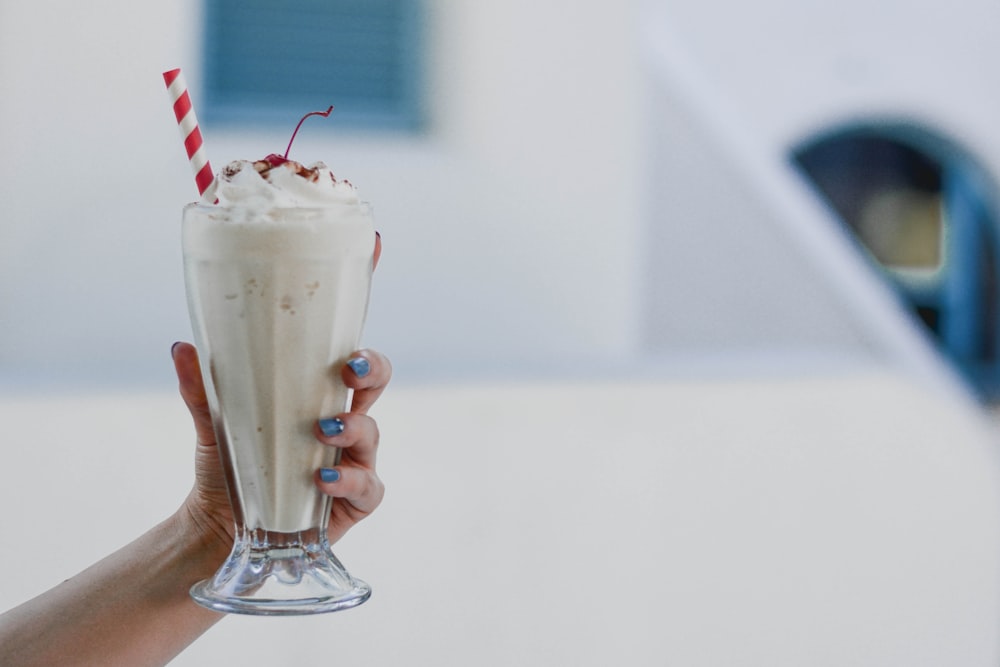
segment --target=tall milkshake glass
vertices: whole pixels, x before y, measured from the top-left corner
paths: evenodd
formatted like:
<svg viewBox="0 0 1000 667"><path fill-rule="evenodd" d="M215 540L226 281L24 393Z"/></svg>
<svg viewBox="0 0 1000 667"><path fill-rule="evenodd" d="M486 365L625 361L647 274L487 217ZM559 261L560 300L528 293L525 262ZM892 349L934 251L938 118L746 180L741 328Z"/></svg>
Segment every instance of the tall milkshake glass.
<svg viewBox="0 0 1000 667"><path fill-rule="evenodd" d="M370 596L369 585L351 576L332 552L327 536L331 500L314 486L315 470L337 464L340 451L317 442L312 429L316 419L345 411L350 395L340 377L340 368L357 347L368 305L375 237L371 211L365 203L332 203L323 206L262 208L253 206L189 204L183 211L182 237L188 304L215 429L236 520L236 539L230 556L213 577L194 585L190 594L199 604L218 611L263 615L311 614L354 607Z"/></svg>

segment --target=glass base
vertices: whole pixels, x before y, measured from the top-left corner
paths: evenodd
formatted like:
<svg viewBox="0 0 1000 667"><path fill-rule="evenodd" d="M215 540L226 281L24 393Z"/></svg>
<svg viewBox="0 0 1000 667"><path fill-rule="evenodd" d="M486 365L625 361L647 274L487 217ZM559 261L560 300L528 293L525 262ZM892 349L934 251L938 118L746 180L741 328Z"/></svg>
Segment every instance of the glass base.
<svg viewBox="0 0 1000 667"><path fill-rule="evenodd" d="M200 605L219 612L255 615L303 615L332 612L359 606L371 596L371 589L366 583L351 576L332 552L324 535L321 540L316 530L293 533L279 533L258 530L238 538L228 559L213 577L195 584L190 591L192 598Z"/></svg>

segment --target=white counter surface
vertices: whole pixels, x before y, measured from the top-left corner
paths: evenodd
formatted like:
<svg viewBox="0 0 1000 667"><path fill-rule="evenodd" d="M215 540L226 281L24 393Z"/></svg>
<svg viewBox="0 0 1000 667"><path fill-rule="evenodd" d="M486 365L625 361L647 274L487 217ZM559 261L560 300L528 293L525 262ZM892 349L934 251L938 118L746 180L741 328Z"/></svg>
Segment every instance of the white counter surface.
<svg viewBox="0 0 1000 667"><path fill-rule="evenodd" d="M335 550L352 572L373 584L374 597L359 609L307 619L228 617L174 662L178 665L242 664L445 665L705 665L995 666L1000 660L1000 472L993 432L977 411L961 402L875 371L755 379L393 387L373 412L382 426L381 470L389 492L379 512L347 536ZM86 397L50 395L0 401L7 462L0 469L0 502L8 510L0 538L0 607L7 608L63 580L140 533L175 508L191 483L192 432L183 407L172 394L110 393Z"/></svg>

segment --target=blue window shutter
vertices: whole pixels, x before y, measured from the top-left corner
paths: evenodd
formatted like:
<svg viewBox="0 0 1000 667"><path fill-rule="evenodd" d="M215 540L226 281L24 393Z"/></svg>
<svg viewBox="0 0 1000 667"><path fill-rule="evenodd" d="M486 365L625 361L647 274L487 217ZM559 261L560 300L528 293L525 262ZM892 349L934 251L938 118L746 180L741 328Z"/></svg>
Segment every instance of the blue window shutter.
<svg viewBox="0 0 1000 667"><path fill-rule="evenodd" d="M307 112L334 105L338 127L388 128L418 131L423 121L421 104L422 14L419 0L297 0L293 3L279 3L272 0L205 0L204 81L204 111L199 112L206 124L287 123Z"/></svg>

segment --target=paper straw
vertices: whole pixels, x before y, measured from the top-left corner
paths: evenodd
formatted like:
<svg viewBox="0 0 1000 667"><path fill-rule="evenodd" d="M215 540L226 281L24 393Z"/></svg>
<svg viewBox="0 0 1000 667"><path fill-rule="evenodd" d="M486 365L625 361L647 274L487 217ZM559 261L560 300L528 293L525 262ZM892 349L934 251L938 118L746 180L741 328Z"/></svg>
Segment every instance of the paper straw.
<svg viewBox="0 0 1000 667"><path fill-rule="evenodd" d="M205 151L202 137L183 73L180 69L173 69L162 74L172 102L174 111L200 195L204 194L214 180L214 175Z"/></svg>

